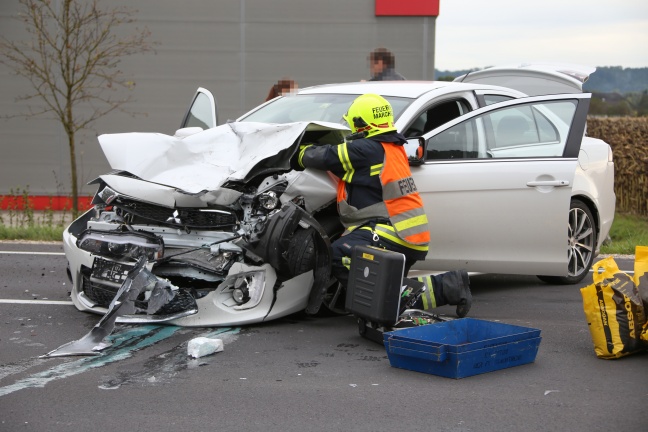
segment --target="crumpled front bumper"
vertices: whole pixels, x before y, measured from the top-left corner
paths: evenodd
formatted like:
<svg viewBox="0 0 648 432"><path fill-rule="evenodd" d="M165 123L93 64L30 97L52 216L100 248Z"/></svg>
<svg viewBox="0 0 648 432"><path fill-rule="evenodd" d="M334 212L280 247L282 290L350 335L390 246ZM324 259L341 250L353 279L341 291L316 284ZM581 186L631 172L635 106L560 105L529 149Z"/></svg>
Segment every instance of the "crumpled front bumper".
<svg viewBox="0 0 648 432"><path fill-rule="evenodd" d="M141 313L119 316L116 322L129 323L165 323L183 326L221 326L249 324L277 318L301 311L314 304L317 312L324 291L323 287L329 277L330 259L330 246L328 239L315 220L302 210L293 204L285 205L286 210L270 224L269 229L257 238L256 253L275 264L265 263L254 265L235 262L228 271L224 281L217 287L204 296L195 299L195 306L188 309L162 315L150 315ZM92 269L95 262L95 256L77 246L78 235L87 227L87 223L93 215L93 211L89 211L71 224L64 232L63 239L65 253L69 263L69 270L72 283L71 298L77 309L104 315L108 309L99 305L84 293L84 283L89 283L81 268ZM281 263L275 262L281 251L276 249L277 239L290 235L298 227L310 226L322 234L317 235L319 244L320 256L315 269L294 277L286 278L283 272L280 278L276 271L284 272ZM262 293L253 307L241 307L234 302L232 296L232 287L237 279L252 274L262 275L263 283Z"/></svg>

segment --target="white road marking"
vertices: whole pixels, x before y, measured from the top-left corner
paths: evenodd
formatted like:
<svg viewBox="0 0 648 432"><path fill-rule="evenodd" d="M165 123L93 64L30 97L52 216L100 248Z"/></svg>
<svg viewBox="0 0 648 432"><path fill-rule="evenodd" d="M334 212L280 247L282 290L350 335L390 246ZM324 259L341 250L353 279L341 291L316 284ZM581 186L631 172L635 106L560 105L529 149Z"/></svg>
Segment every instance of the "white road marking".
<svg viewBox="0 0 648 432"><path fill-rule="evenodd" d="M66 254L62 252L45 252L25 251L0 251L0 254L5 254L26 255L51 255L62 256Z"/></svg>
<svg viewBox="0 0 648 432"><path fill-rule="evenodd" d="M41 300L24 300L4 299L0 299L0 304L28 304L51 305L73 305L73 301L63 301Z"/></svg>

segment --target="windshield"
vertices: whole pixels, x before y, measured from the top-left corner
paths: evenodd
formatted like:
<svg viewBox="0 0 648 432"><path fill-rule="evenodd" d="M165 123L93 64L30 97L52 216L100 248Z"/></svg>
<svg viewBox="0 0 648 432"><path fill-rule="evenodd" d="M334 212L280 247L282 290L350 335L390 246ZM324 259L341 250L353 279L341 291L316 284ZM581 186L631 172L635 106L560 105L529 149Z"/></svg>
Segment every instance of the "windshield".
<svg viewBox="0 0 648 432"><path fill-rule="evenodd" d="M246 116L239 119L238 121L273 123L288 123L302 121L324 121L338 123L342 123L342 118L351 104L359 95L355 94L306 94L302 95L292 95L279 98ZM414 99L399 97L385 97L392 106L395 121Z"/></svg>

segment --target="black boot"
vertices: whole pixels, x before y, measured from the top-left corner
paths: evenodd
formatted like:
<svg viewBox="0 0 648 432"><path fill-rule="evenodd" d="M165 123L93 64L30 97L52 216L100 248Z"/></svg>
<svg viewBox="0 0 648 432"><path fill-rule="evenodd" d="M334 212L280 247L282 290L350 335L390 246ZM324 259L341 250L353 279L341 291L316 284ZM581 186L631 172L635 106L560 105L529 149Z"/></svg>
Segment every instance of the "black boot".
<svg viewBox="0 0 648 432"><path fill-rule="evenodd" d="M433 284L437 287L441 287L441 296L444 300L444 304L456 305L456 314L460 317L465 317L468 313L472 304L472 296L469 285L470 283L468 275L464 269L457 271L453 271L433 276Z"/></svg>
<svg viewBox="0 0 648 432"><path fill-rule="evenodd" d="M413 307L418 309L427 310L446 305L456 305L456 313L458 317L465 317L468 313L472 304L472 297L469 286L469 278L466 270L458 270L430 276L416 278L426 285L426 290L416 302Z"/></svg>

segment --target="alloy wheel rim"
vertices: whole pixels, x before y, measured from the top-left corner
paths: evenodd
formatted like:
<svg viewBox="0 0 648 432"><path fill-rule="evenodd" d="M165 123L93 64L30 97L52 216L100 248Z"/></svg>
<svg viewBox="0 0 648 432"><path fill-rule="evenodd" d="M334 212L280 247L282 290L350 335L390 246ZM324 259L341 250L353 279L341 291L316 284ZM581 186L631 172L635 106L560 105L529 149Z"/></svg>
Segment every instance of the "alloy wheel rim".
<svg viewBox="0 0 648 432"><path fill-rule="evenodd" d="M568 272L569 276L578 276L587 270L594 251L594 239L595 235L591 219L586 212L579 208L572 208L569 216L568 239Z"/></svg>

